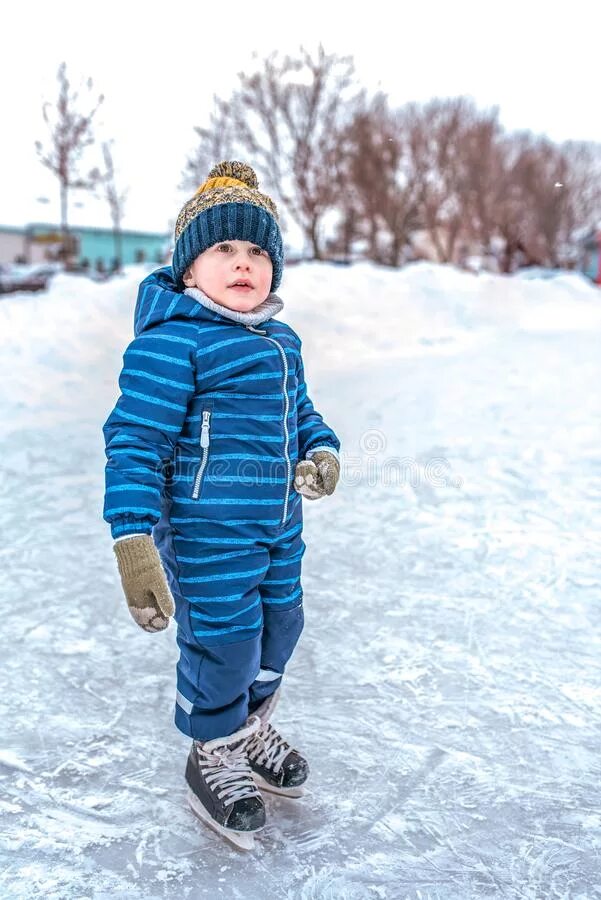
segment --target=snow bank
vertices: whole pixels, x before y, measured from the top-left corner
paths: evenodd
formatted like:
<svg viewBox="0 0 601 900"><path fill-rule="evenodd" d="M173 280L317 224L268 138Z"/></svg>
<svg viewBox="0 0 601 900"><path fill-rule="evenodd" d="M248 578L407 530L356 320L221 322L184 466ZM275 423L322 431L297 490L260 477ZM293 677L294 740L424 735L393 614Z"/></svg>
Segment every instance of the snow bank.
<svg viewBox="0 0 601 900"><path fill-rule="evenodd" d="M529 331L584 331L601 326L601 294L597 288L578 275L567 273L551 279L468 274L453 267L419 262L397 271L365 263L344 267L323 263L307 263L287 269L282 295L286 305L282 316L300 331L311 368L338 368L397 358L456 353L478 340L489 339L501 328ZM116 378L123 350L132 337L132 316L139 281L151 270L144 266L131 266L122 277L99 285L82 276L56 275L47 293L21 294L0 298L0 332L5 336L0 364L0 399L7 405L44 417L51 406L53 421L71 404L76 391L80 407L83 394L91 402L108 402L116 392Z"/></svg>

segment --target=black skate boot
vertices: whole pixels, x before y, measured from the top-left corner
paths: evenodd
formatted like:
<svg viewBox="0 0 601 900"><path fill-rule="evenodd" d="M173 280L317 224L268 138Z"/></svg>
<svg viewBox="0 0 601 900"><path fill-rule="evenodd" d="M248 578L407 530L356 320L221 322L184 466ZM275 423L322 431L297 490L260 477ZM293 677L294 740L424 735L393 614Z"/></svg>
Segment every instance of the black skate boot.
<svg viewBox="0 0 601 900"><path fill-rule="evenodd" d="M261 727L248 741L246 745L247 756L256 782L261 789L293 798L301 797L304 793L303 785L309 774L309 767L305 758L281 737L272 724L268 721L278 701L280 688L269 697L254 711L252 715L260 717Z"/></svg>
<svg viewBox="0 0 601 900"><path fill-rule="evenodd" d="M188 803L195 814L210 827L229 840L239 849L251 850L254 845L254 834L265 826L265 808L263 800L255 784L246 754L246 745L249 738L257 732L260 726L260 719L251 715L243 728L228 736L203 742L194 740L188 758L185 775L188 786Z"/></svg>

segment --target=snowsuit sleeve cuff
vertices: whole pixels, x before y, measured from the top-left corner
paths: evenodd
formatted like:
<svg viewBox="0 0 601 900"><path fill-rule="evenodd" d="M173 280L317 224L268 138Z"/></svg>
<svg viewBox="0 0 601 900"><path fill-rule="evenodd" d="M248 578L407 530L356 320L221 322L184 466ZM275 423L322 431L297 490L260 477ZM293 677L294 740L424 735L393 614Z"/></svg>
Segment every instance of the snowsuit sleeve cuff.
<svg viewBox="0 0 601 900"><path fill-rule="evenodd" d="M329 445L321 445L312 448L305 453L305 458L310 460L315 453L319 451L326 451L330 453L335 457L338 462L340 462L339 452L333 446Z"/></svg>
<svg viewBox="0 0 601 900"><path fill-rule="evenodd" d="M153 524L150 520L140 519L132 516L125 518L119 518L111 522L111 534L114 540L134 535L147 534L152 534Z"/></svg>

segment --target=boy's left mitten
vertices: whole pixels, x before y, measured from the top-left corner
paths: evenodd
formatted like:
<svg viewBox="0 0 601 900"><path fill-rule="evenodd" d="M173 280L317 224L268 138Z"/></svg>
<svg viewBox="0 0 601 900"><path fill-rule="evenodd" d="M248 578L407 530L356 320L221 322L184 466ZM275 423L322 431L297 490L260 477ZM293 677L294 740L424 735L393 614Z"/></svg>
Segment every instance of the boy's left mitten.
<svg viewBox="0 0 601 900"><path fill-rule="evenodd" d="M295 472L294 486L297 491L308 499L316 499L334 493L340 474L340 466L336 457L326 450L314 452L311 459L302 460L296 465Z"/></svg>
<svg viewBox="0 0 601 900"><path fill-rule="evenodd" d="M175 607L158 552L151 535L138 535L122 540L116 541L113 548L115 553L122 584L130 613L138 625L149 633L164 630L168 625L170 616L174 615Z"/></svg>

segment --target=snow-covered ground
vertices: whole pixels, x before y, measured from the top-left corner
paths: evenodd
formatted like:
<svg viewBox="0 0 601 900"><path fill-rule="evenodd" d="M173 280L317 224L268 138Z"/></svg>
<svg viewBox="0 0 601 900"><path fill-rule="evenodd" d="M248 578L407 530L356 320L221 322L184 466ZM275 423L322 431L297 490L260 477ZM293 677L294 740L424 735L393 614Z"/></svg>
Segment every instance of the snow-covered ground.
<svg viewBox="0 0 601 900"><path fill-rule="evenodd" d="M582 900L601 896L601 341L601 292L572 274L548 280L466 275L451 268L420 264L396 272L365 265L343 268L308 263L288 270L282 291L285 317L303 336L308 382L314 402L341 436L343 473L334 496L305 506L305 631L291 664L275 722L309 757L313 777L302 801L268 798L269 823L252 854L239 854L201 826L184 804L183 769L189 743L172 725L176 649L174 627L155 637L136 629L122 600L108 528L101 518L104 462L101 426L113 405L122 353L131 336L131 320L140 267L108 285L59 274L48 293L0 298L2 440L0 446L0 594L1 598L0 897L5 898L237 898L466 900L483 897Z"/></svg>

